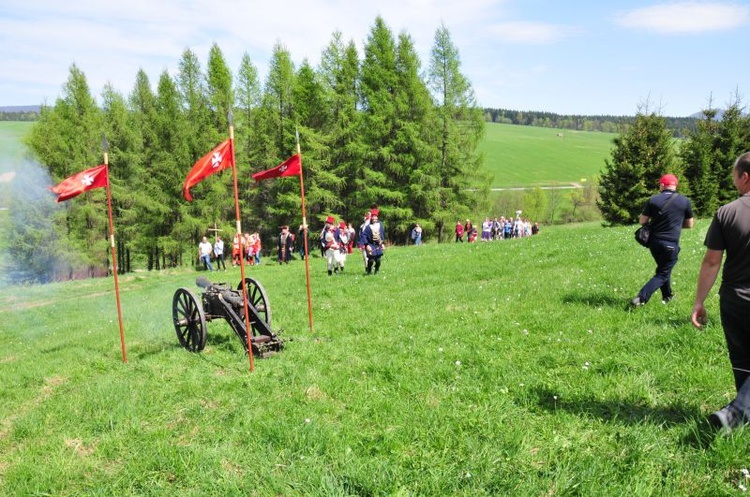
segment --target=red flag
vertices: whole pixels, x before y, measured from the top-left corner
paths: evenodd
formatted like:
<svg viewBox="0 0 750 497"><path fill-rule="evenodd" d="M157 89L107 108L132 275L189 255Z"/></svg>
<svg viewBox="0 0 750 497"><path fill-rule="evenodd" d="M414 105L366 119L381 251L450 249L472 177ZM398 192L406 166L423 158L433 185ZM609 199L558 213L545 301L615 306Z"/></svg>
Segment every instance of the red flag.
<svg viewBox="0 0 750 497"><path fill-rule="evenodd" d="M252 175L252 178L257 182L263 180L277 177L281 177L297 175L301 173L301 159L300 154L295 154L282 163L275 167Z"/></svg>
<svg viewBox="0 0 750 497"><path fill-rule="evenodd" d="M223 170L232 167L231 140L227 139L196 162L186 178L183 190L183 195L186 200L192 201L192 197L189 192L191 188L202 181L207 177L215 173Z"/></svg>
<svg viewBox="0 0 750 497"><path fill-rule="evenodd" d="M107 166L104 164L93 168L85 170L67 178L60 183L48 189L58 195L56 202L64 201L77 196L85 191L93 189L107 186L108 178Z"/></svg>

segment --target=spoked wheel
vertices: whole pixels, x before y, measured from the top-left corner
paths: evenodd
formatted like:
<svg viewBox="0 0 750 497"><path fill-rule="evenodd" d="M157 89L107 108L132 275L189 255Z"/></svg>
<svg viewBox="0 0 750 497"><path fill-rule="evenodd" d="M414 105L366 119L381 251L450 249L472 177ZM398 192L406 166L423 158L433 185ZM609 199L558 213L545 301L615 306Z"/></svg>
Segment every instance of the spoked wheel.
<svg viewBox="0 0 750 497"><path fill-rule="evenodd" d="M271 313L270 302L264 289L259 282L246 276L245 280L247 287L248 303L255 307L258 312L260 318L264 320L270 329L271 323ZM238 290L242 291L242 283L240 282L237 288Z"/></svg>
<svg viewBox="0 0 750 497"><path fill-rule="evenodd" d="M177 336L181 345L191 352L198 352L204 349L207 336L206 329L206 320L204 312L197 298L189 289L184 288L180 288L174 293L173 304L173 320Z"/></svg>

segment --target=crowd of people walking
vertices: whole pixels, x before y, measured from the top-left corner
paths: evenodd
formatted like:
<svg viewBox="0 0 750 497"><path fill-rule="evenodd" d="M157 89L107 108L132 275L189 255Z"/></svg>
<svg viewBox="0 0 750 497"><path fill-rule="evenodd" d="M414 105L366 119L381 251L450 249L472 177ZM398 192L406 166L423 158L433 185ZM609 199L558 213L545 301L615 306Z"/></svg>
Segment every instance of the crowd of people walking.
<svg viewBox="0 0 750 497"><path fill-rule="evenodd" d="M480 235L480 241L488 241L527 237L539 233L539 226L536 222L532 224L530 220L521 218L519 212L515 218L511 217L507 218L504 216L494 218L486 217L480 226L475 226L468 218L464 223L460 220L456 222L455 231L455 243L463 243L465 236L468 243L475 243Z"/></svg>
<svg viewBox="0 0 750 497"><path fill-rule="evenodd" d="M385 230L380 218L379 208L373 208L366 212L363 221L358 230L350 223L343 221L337 223L333 215L328 215L319 236L320 256L326 260L326 270L329 275L343 273L346 266L347 256L353 254L356 247L362 257L365 274L378 274L385 247ZM468 218L465 222L457 221L455 229L455 241L473 243L478 240L487 241L527 237L538 233L539 229L538 224L521 218L519 211L516 217L486 218L480 226L475 226ZM304 241L308 232L302 224L294 235L286 225L280 228L280 233L275 237L276 259L279 264L288 264L296 251L303 260L306 254ZM232 267L239 266L242 258L250 265L260 265L262 245L259 233L235 234L232 244ZM212 260L217 263L217 269L226 269L224 262L224 244L220 236L216 234L214 246L204 236L199 246L199 258L205 269L210 271L214 270ZM410 238L415 245L421 245L423 234L422 226L416 222L410 232ZM308 251L311 242L308 238Z"/></svg>

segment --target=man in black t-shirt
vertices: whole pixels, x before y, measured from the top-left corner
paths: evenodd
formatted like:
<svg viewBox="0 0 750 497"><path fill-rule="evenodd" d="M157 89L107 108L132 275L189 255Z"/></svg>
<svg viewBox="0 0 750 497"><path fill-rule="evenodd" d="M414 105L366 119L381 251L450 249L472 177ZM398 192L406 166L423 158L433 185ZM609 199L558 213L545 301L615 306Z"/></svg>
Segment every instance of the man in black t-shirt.
<svg viewBox="0 0 750 497"><path fill-rule="evenodd" d="M636 297L631 300L631 306L636 307L646 304L656 290L661 289L662 301L667 304L674 296L671 286L671 272L677 262L680 249L679 242L682 228L692 228L694 220L691 204L688 198L676 193L678 182L677 177L672 174L666 174L660 178L660 193L651 197L648 201L639 219L641 225L651 222L651 234L648 247L657 265L654 276L645 284Z"/></svg>
<svg viewBox="0 0 750 497"><path fill-rule="evenodd" d="M714 283L721 267L724 251L726 256L722 273L722 282L719 290L720 304L720 315L733 371L737 396L730 404L711 415L708 420L716 427L729 430L747 423L750 418L750 371L750 151L739 156L734 165L732 174L734 184L742 197L719 208L708 230L704 243L707 249L699 272L695 301L691 317L694 327L701 328L706 322L706 312L704 302Z"/></svg>

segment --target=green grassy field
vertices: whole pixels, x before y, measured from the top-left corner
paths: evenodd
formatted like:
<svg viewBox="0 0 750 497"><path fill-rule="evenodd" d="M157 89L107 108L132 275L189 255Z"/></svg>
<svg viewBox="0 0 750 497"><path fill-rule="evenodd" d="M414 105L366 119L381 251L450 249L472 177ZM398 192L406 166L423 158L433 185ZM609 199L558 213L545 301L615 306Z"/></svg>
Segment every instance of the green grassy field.
<svg viewBox="0 0 750 497"><path fill-rule="evenodd" d="M614 134L560 130L555 129L487 123L485 138L479 148L485 158L485 166L494 176L493 187L526 187L568 184L591 178L604 169L604 159L610 156ZM6 171L13 163L21 158L22 149L20 139L34 123L0 121L0 157L11 160L0 160L0 173Z"/></svg>
<svg viewBox="0 0 750 497"><path fill-rule="evenodd" d="M24 149L21 141L23 137L30 129L33 123L27 122L20 122L0 121L0 173L6 172L12 170L20 163L24 155Z"/></svg>
<svg viewBox="0 0 750 497"><path fill-rule="evenodd" d="M487 123L485 139L478 149L485 155L485 168L494 174L493 187L526 187L560 185L580 183L582 179L589 180L604 169L604 160L611 155L615 134L564 130L536 127Z"/></svg>
<svg viewBox="0 0 750 497"><path fill-rule="evenodd" d="M208 348L196 355L179 347L171 321L171 297L179 286L195 289L193 271L130 274L120 278L128 364L121 357L112 279L100 279L0 290L0 495L465 495L706 496L742 494L750 442L750 430L716 437L704 425L705 416L733 396L733 383L713 295L707 303L711 324L700 332L687 323L707 222L701 221L684 235L682 255L673 275L677 299L665 306L657 299L633 313L624 307L654 270L648 251L634 244L631 227L603 229L598 224L555 226L530 239L472 244L449 244L391 248L386 254L380 276L363 277L359 257L351 257L343 276L327 277L322 259L311 260L315 333L309 332L303 264L297 261L285 267L269 264L248 269L267 289L273 312L272 326L290 340L283 353L257 362L252 374L239 342L224 322L208 323ZM217 277L236 284L240 274L236 268Z"/></svg>

